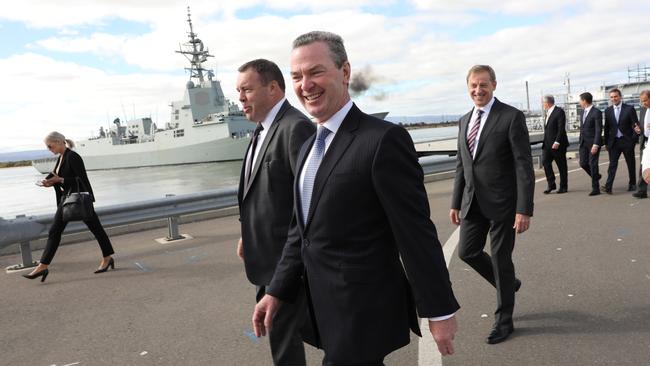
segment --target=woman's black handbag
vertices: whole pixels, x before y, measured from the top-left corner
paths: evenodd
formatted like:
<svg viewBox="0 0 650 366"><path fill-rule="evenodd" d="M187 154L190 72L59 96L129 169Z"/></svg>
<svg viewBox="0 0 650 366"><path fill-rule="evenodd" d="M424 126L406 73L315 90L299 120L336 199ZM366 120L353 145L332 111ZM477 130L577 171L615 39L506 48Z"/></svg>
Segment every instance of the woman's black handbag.
<svg viewBox="0 0 650 366"><path fill-rule="evenodd" d="M94 214L94 210L92 198L89 192L82 192L80 188L80 178L76 177L76 181L77 191L68 193L61 204L62 215L63 221L88 221Z"/></svg>

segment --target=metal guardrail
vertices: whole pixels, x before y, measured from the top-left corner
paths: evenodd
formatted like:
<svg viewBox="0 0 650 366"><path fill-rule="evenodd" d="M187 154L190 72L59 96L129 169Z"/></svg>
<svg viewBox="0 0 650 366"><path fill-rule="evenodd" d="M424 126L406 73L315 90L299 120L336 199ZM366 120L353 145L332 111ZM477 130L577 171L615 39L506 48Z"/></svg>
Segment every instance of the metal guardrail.
<svg viewBox="0 0 650 366"><path fill-rule="evenodd" d="M175 240L183 238L178 232L178 221L180 216L232 207L237 205L237 187L228 187L228 188L178 196L168 195L164 198L109 206L97 208L96 211L104 227L113 227L167 218L169 222L169 235L166 240ZM0 218L0 249L13 244L19 244L22 258L22 264L7 269L20 269L33 266L30 242L48 237L49 229L53 221L53 214L30 216L21 215L13 219L7 220ZM71 234L88 231L83 222L71 222L66 228L65 234Z"/></svg>
<svg viewBox="0 0 650 366"><path fill-rule="evenodd" d="M164 198L109 206L98 208L96 211L104 227L114 227L168 218L169 235L166 240L174 240L183 238L178 233L178 221L181 216L237 206L237 186L232 186L227 188L183 195L168 195ZM30 216L20 215L13 219L4 219L0 217L0 249L15 244L19 245L23 263L9 268L13 270L33 266L30 241L47 238L49 229L53 220L53 214ZM456 157L438 157L433 159L421 158L421 164L425 175L455 170ZM81 222L72 222L66 227L65 234L72 234L87 231L87 227Z"/></svg>

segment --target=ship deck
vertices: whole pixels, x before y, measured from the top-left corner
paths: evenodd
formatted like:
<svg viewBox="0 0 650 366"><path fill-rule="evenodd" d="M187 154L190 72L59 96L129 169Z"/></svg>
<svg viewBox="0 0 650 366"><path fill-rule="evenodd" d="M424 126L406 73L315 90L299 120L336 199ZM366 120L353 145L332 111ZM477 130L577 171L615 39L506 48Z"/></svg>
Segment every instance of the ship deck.
<svg viewBox="0 0 650 366"><path fill-rule="evenodd" d="M46 282L27 281L17 273L0 275L0 365L271 365L267 340L251 337L251 319L255 290L246 279L241 262L234 253L239 231L237 216L230 216L181 226L181 232L192 235L195 239L162 245L153 240L167 235L164 228L112 237L116 252L116 270L100 275L92 273L99 261L100 252L95 241L64 245L59 249ZM573 158L569 163L569 193L543 195L546 184L538 169L535 199L535 213L530 230L517 238L514 256L518 276L523 282L517 301L514 320L516 331L508 341L492 347L483 341L491 327L495 298L494 290L454 255L449 264L454 290L462 307L458 313L459 330L455 342L457 355L441 360L433 351L428 333L422 343L414 335L410 345L390 355L385 365L437 365L646 365L650 351L650 250L647 227L650 200L636 200L626 190L626 164L620 164L613 195L587 196L591 185ZM440 180L426 184L434 223L447 250L455 245L455 229L448 219L452 180ZM307 346L308 365L320 365L322 352ZM0 265L8 266L19 262L19 255L0 256ZM607 159L602 157L601 172Z"/></svg>

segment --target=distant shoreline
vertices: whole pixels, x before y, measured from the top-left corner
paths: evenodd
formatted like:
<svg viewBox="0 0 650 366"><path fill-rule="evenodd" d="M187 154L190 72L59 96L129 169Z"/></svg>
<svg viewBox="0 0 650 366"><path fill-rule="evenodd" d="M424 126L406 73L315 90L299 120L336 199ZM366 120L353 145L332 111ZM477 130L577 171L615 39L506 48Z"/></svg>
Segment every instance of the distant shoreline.
<svg viewBox="0 0 650 366"><path fill-rule="evenodd" d="M16 167L31 166L32 162L29 160L21 160L23 161L5 162L0 162L0 168L9 168Z"/></svg>
<svg viewBox="0 0 650 366"><path fill-rule="evenodd" d="M416 123L412 123L404 124L400 122L396 124L404 127L405 129L410 130L415 129L438 128L444 127L457 126L458 125L458 121L445 121L447 122L429 123L424 122Z"/></svg>

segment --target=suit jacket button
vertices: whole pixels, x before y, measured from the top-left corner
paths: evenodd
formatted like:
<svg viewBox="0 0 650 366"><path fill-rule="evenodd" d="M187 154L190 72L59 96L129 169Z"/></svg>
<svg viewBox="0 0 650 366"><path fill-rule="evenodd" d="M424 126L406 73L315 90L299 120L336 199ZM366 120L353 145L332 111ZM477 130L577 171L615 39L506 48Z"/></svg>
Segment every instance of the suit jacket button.
<svg viewBox="0 0 650 366"><path fill-rule="evenodd" d="M309 247L310 245L309 239L305 239L303 240L303 244L305 247Z"/></svg>

